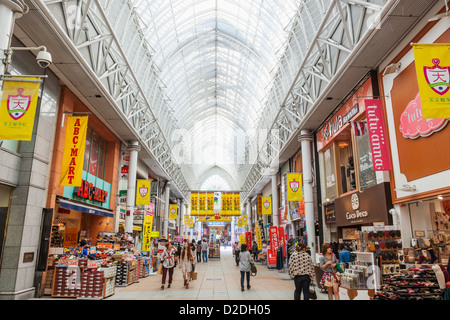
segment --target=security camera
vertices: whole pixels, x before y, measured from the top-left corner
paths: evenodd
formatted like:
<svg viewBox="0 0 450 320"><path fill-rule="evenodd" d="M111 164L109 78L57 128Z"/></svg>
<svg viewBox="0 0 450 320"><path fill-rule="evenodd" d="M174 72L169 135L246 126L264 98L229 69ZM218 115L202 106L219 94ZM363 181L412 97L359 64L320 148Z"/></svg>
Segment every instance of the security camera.
<svg viewBox="0 0 450 320"><path fill-rule="evenodd" d="M51 63L52 65L52 57L50 53L45 50L42 50L37 54L36 61L41 68L47 68Z"/></svg>

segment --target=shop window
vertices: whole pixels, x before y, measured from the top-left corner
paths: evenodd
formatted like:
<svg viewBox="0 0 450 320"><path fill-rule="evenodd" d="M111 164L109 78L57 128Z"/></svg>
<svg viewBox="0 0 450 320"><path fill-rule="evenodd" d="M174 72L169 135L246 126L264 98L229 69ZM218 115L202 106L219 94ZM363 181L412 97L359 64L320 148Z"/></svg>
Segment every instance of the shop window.
<svg viewBox="0 0 450 320"><path fill-rule="evenodd" d="M373 168L373 164L371 151L369 138L369 134L368 133L359 136L355 136L357 151L358 155L357 160L357 164L359 167L359 183L361 189L366 189L376 185L376 176L375 172Z"/></svg>
<svg viewBox="0 0 450 320"><path fill-rule="evenodd" d="M11 140L0 140L0 147L7 150L17 153L19 149L19 141Z"/></svg>
<svg viewBox="0 0 450 320"><path fill-rule="evenodd" d="M333 146L321 153L323 158L324 171L325 183L325 197L329 201L337 198L336 178L335 165L334 148Z"/></svg>
<svg viewBox="0 0 450 320"><path fill-rule="evenodd" d="M107 141L105 140L96 132L90 127L88 127L86 140L85 155L85 159L83 169L85 171L92 175L97 177L105 181L106 153L107 155Z"/></svg>
<svg viewBox="0 0 450 320"><path fill-rule="evenodd" d="M355 166L352 145L352 141L337 141L338 151L338 167L340 171L340 180L341 194L356 190L356 179Z"/></svg>

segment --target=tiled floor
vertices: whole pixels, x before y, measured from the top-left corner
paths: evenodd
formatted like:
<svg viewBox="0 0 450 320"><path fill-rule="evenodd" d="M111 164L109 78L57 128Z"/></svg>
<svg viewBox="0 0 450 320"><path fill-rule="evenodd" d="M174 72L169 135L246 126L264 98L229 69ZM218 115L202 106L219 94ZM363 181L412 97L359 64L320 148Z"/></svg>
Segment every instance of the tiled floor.
<svg viewBox="0 0 450 320"><path fill-rule="evenodd" d="M161 275L157 274L140 280L140 281L129 286L116 288L115 294L106 300L119 300L124 299L129 300L156 299L191 300L276 300L280 299L285 300L293 300L294 288L294 283L290 278L286 270L283 272L273 269L269 269L265 266L257 264L258 273L255 277L251 277L251 289L242 292L240 286L240 276L239 267L237 267L232 256L231 247L221 248L221 260L211 260L206 263L198 263L196 269L198 276L197 280L191 281L188 290L183 285L183 278L178 265L174 271L174 277L171 289L167 288L167 283L165 289L161 291ZM327 297L316 290L318 293L318 299L324 301Z"/></svg>

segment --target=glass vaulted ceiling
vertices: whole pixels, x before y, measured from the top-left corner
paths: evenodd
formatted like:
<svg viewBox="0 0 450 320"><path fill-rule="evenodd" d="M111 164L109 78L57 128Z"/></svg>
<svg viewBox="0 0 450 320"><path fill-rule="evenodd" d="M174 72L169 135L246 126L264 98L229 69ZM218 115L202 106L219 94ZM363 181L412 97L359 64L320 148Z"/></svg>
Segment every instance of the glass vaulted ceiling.
<svg viewBox="0 0 450 320"><path fill-rule="evenodd" d="M245 161L245 151L256 127L275 75L278 70L277 66L285 50L285 45L301 0L247 0L243 1L221 0L155 0L136 0L132 3L140 19L146 39L153 51L153 60L159 71L159 77L166 87L165 91L170 100L170 105L180 128L177 136L181 136L185 152L180 159L191 166L197 179L212 168L218 167L233 178L236 186L241 186L243 177L238 177L239 168ZM197 181L198 185L204 181Z"/></svg>

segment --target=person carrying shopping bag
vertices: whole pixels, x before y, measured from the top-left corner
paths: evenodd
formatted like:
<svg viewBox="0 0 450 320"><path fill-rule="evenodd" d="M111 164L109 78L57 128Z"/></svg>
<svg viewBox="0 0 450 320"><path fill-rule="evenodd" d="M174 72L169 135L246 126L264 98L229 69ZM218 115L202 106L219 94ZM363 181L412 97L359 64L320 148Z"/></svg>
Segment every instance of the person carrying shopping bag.
<svg viewBox="0 0 450 320"><path fill-rule="evenodd" d="M302 243L299 242L295 247L295 251L291 255L289 261L289 273L291 278L294 279L295 288L294 295L294 300L300 300L301 294L303 291L304 300L310 300L310 293L309 289L311 284L315 277L314 266L310 255L306 251L306 246Z"/></svg>
<svg viewBox="0 0 450 320"><path fill-rule="evenodd" d="M244 278L246 275L247 281L247 289L251 289L250 282L250 276L251 264L253 264L254 263L253 258L250 253L247 249L247 245L246 244L242 244L241 248L241 252L239 254L240 265L241 281L241 291L244 291Z"/></svg>
<svg viewBox="0 0 450 320"><path fill-rule="evenodd" d="M165 246L166 246L162 254L161 261L161 262L163 266L162 271L162 282L161 289L164 289L165 284L167 275L168 272L169 274L168 284L168 288L170 288L172 282L175 263L176 248L169 242L166 242Z"/></svg>
<svg viewBox="0 0 450 320"><path fill-rule="evenodd" d="M336 300L340 300L339 292L340 280L340 274L336 270L336 265L337 261L336 257L333 253L333 249L330 243L325 243L322 248L323 256L320 257L320 266L324 273L320 282L321 288L326 288L328 292L328 299L333 301L333 293Z"/></svg>
<svg viewBox="0 0 450 320"><path fill-rule="evenodd" d="M186 241L183 245L183 248L180 255L180 268L183 275L184 283L185 288L188 289L189 288L189 284L191 277L192 265L194 262L194 256L192 252L190 244Z"/></svg>

